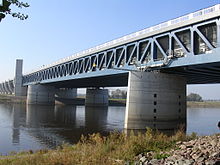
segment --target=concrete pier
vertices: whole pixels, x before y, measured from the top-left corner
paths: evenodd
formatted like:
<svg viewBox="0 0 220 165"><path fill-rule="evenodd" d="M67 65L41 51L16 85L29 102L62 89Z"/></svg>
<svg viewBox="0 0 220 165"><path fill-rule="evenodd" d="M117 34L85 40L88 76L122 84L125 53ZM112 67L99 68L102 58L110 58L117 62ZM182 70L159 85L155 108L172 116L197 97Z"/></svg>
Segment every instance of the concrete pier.
<svg viewBox="0 0 220 165"><path fill-rule="evenodd" d="M55 104L55 88L53 86L49 86L37 84L38 85L29 85L28 88L27 100L27 104L38 104L47 105L51 105Z"/></svg>
<svg viewBox="0 0 220 165"><path fill-rule="evenodd" d="M87 88L86 93L85 106L108 106L108 89L91 88Z"/></svg>
<svg viewBox="0 0 220 165"><path fill-rule="evenodd" d="M22 82L22 76L23 64L23 60L21 59L17 59L16 62L15 78L15 88L14 90L15 96L27 96L27 87L23 87Z"/></svg>
<svg viewBox="0 0 220 165"><path fill-rule="evenodd" d="M73 89L69 88L59 88L61 89L57 89L55 95L56 97L64 99L72 99L77 97L77 88L71 88Z"/></svg>
<svg viewBox="0 0 220 165"><path fill-rule="evenodd" d="M184 78L174 75L167 74L155 72L130 72L128 82L128 90L126 107L125 122L124 129L145 129L148 127L158 129L175 129L182 123L186 123L186 81Z"/></svg>

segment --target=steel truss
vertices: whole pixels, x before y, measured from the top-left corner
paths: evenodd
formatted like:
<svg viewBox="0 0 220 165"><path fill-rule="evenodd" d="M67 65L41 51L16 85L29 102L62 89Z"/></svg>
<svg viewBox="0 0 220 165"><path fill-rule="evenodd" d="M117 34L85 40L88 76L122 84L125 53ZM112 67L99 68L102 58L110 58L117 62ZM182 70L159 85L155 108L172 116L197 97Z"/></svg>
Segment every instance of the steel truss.
<svg viewBox="0 0 220 165"><path fill-rule="evenodd" d="M220 37L220 32L219 28L220 22L218 18L210 20L200 23L177 29L171 31L146 38L130 43L113 48L100 52L76 59L45 69L40 70L23 76L23 84L26 85L33 83L38 83L44 80L51 81L49 80L57 81L55 80L63 77L71 79L73 76L81 74L88 74L92 72L98 73L108 69L118 69L125 70L132 66L136 66L136 68L158 69L162 66L166 65L169 67L170 63L175 59L184 58L195 56L203 54L210 54L215 49L219 46Z"/></svg>
<svg viewBox="0 0 220 165"><path fill-rule="evenodd" d="M14 81L12 80L8 80L10 81L5 81L4 83L0 83L0 94L13 94L14 92L14 86L15 88Z"/></svg>

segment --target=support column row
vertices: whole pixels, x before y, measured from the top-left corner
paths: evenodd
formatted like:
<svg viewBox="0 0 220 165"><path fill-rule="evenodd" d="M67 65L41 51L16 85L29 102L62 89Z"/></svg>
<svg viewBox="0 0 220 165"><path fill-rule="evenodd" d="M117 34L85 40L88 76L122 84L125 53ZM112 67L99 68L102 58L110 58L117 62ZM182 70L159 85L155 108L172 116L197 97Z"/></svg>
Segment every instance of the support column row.
<svg viewBox="0 0 220 165"><path fill-rule="evenodd" d="M28 86L27 99L27 104L46 104L50 105L55 103L55 97L61 98L64 99L72 99L76 98L77 94L77 89L56 89L56 88L52 86L36 84L37 85L30 85ZM99 89L95 88L93 89L87 89L86 93L85 104L87 106L108 106L108 90L106 89Z"/></svg>

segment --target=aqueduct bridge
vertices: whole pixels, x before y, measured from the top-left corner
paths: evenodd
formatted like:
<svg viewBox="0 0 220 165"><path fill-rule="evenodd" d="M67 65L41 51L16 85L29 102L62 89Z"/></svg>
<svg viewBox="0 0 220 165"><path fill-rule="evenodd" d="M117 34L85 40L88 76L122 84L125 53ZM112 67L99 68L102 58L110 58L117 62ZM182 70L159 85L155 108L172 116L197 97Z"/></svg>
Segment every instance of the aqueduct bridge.
<svg viewBox="0 0 220 165"><path fill-rule="evenodd" d="M13 94L16 96L23 96L27 95L27 104L54 104L55 100L55 96L63 98L72 98L76 97L76 88L87 88L86 98L85 102L86 106L104 106L108 105L108 90L100 87L128 86L125 120L125 128L130 129L143 129L147 126L165 129L167 128L164 123L170 123L170 127L174 127L175 123L184 122L186 119L186 84L197 84L220 83L220 77L219 73L220 69L220 4L191 13L122 37L83 51L54 63L42 67L36 70L26 74L22 74L22 60L16 60L16 74L13 80L6 81L0 84L0 92L3 94Z"/></svg>

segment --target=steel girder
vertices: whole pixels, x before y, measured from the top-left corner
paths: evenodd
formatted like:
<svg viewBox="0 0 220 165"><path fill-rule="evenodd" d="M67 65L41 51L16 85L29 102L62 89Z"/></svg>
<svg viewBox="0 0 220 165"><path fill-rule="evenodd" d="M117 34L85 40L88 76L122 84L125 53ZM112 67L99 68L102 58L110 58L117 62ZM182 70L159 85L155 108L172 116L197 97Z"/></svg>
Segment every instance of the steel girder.
<svg viewBox="0 0 220 165"><path fill-rule="evenodd" d="M215 19L210 20L171 31L146 38L110 49L101 52L76 59L45 69L40 70L23 76L23 84L28 85L34 83L47 83L65 80L71 80L80 75L88 77L91 75L101 76L100 75L110 69L127 71L132 68L138 70L149 70L160 69L164 67L173 67L171 62L181 59L183 63L178 63L176 67L183 65L191 65L196 64L196 60L192 59L198 59L198 56L204 55L210 56L220 45L220 22L218 18ZM206 63L205 57L202 62ZM112 72L108 73L112 75Z"/></svg>
<svg viewBox="0 0 220 165"><path fill-rule="evenodd" d="M0 83L0 94L13 94L14 92L14 81L12 80L8 80L10 81L6 81L2 83Z"/></svg>

